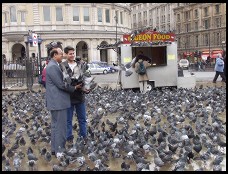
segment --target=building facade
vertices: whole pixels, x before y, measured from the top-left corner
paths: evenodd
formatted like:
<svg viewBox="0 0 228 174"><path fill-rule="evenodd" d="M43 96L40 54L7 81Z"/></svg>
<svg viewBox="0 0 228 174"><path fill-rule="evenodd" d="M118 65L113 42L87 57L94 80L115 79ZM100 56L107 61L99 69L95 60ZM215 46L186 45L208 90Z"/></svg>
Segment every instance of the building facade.
<svg viewBox="0 0 228 174"><path fill-rule="evenodd" d="M2 3L2 52L8 61L15 61L25 56L25 46L24 35L28 34L28 31L31 30L37 34L42 39L41 50L41 57L46 57L47 53L45 45L53 41L59 41L63 43L63 48L67 46L71 46L75 48L77 56L80 56L88 61L105 61L109 63L117 62L117 53L113 50L97 50L97 46L101 44L112 44L116 43L116 34L118 39L124 34L130 32L131 25L129 4L113 3L34 3ZM29 52L34 55L38 54L38 47L29 47Z"/></svg>
<svg viewBox="0 0 228 174"><path fill-rule="evenodd" d="M149 27L154 28L161 31L175 31L177 39L178 44L178 59L185 58L189 58L194 59L194 52L201 52L201 58L205 60L209 56L215 58L216 54L219 52L223 53L226 49L226 3L131 3L130 6L131 10L132 24L132 29L134 30L141 29Z"/></svg>
<svg viewBox="0 0 228 174"><path fill-rule="evenodd" d="M130 6L131 10L132 24L132 28L133 30L138 29L149 27L155 28L158 30L163 30L161 31L167 30L167 31L175 29L174 28L174 14L172 9L176 7L177 5L177 3L131 3Z"/></svg>
<svg viewBox="0 0 228 174"><path fill-rule="evenodd" d="M192 61L194 57L194 52L201 52L200 58L206 60L208 56L215 58L217 53L219 52L223 53L224 50L226 50L226 3L180 3L180 5L173 9L175 17L175 26L178 45L178 50L179 58L191 58ZM210 59L214 61L216 59Z"/></svg>

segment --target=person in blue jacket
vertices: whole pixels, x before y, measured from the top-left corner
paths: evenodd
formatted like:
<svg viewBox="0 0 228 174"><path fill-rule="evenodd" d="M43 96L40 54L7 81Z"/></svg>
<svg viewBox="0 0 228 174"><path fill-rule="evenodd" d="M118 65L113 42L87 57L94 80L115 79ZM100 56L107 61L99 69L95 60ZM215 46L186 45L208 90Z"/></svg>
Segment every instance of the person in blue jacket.
<svg viewBox="0 0 228 174"><path fill-rule="evenodd" d="M215 78L214 76L213 83L216 83L216 81L219 75L221 76L222 80L222 81L226 82L226 78L224 74L224 61L221 55L221 53L218 53L217 56L214 70L216 71Z"/></svg>

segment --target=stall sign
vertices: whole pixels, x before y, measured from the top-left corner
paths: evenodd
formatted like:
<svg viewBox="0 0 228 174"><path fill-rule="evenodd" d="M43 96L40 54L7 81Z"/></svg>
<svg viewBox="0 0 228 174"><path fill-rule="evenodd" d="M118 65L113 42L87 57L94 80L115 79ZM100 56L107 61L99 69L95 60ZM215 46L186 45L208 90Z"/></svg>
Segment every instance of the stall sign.
<svg viewBox="0 0 228 174"><path fill-rule="evenodd" d="M173 33L161 33L154 31L148 31L150 32L146 31L148 32L143 32L135 36L133 40L135 42L151 42L164 41L162 42L169 41L174 42L175 40L175 34ZM131 42L131 35L127 34L125 35L123 35L123 44L130 44Z"/></svg>

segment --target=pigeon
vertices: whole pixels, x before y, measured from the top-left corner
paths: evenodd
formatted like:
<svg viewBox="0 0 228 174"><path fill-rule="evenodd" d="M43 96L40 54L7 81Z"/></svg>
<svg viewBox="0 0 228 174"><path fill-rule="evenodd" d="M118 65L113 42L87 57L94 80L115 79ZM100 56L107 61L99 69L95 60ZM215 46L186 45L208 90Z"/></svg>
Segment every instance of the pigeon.
<svg viewBox="0 0 228 174"><path fill-rule="evenodd" d="M14 154L13 165L15 169L15 171L19 171L19 170L21 166L21 159L17 153Z"/></svg>
<svg viewBox="0 0 228 174"><path fill-rule="evenodd" d="M125 163L126 162L122 162L121 165L121 170L124 171L129 171L130 167L130 165Z"/></svg>
<svg viewBox="0 0 228 174"><path fill-rule="evenodd" d="M48 162L50 162L52 158L51 154L48 150L45 154L45 160Z"/></svg>

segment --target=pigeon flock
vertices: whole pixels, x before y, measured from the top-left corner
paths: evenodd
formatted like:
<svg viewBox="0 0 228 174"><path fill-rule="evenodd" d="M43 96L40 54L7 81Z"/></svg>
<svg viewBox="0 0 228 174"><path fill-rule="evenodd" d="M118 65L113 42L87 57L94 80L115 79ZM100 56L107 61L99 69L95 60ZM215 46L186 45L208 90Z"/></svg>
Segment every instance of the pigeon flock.
<svg viewBox="0 0 228 174"><path fill-rule="evenodd" d="M103 88L98 86L93 91L86 95L87 115L88 129L87 127L88 137L87 143L84 146L82 137L76 137L79 127L75 116L74 121L73 129L76 136L73 143L67 143L65 149L60 149L56 156L52 155L50 149L50 138L51 134L50 113L46 110L45 103L45 93L40 91L12 92L2 93L2 171L34 171L41 170L64 171L111 171L115 170L120 171L225 171L226 153L226 87L210 87L189 89L181 88L156 88L144 94L130 90L112 89L107 87Z"/></svg>

